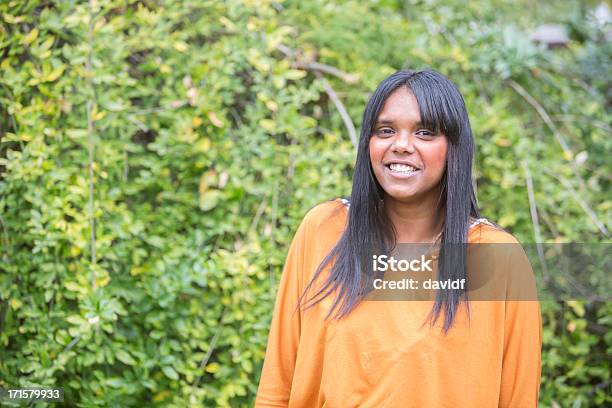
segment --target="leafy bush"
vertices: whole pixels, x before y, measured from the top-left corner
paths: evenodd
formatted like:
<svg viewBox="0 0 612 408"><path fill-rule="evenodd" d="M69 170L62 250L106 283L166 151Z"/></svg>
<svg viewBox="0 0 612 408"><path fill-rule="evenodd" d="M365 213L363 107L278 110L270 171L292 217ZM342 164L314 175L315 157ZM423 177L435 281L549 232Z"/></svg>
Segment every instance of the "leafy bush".
<svg viewBox="0 0 612 408"><path fill-rule="evenodd" d="M451 77L464 92L478 144L477 171L478 192L484 214L512 231L521 241L604 241L610 221L609 177L610 133L605 86L593 75L581 77L580 65L604 56L595 33L587 32L566 49L550 51L530 43L522 25L508 23L516 9L508 2L499 9L488 2L400 2L231 0L222 2L105 0L86 3L30 0L1 3L0 152L0 386L64 386L67 406L249 406L257 389L278 279L292 234L307 209L325 199L349 195L354 148L334 98L339 99L356 125L369 94L379 81L398 68L432 67ZM577 302L545 303L542 406L604 405L610 402L611 303ZM526 178L531 178L540 222L540 237L534 237Z"/></svg>

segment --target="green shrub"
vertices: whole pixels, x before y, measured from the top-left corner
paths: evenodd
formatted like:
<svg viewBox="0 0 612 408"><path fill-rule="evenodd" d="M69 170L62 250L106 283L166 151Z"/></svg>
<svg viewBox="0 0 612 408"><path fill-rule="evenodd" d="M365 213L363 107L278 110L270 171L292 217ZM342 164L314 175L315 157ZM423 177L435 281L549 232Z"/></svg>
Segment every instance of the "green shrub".
<svg viewBox="0 0 612 408"><path fill-rule="evenodd" d="M609 170L610 143L605 84L573 67L606 58L594 33L588 32L566 50L548 51L529 43L523 26L508 24L517 9L505 3L501 10L480 0L477 4L376 1L160 1L108 0L85 3L31 0L0 3L0 113L0 386L65 386L66 406L249 406L255 399L277 283L291 237L305 211L320 201L349 194L354 152L345 124L329 94L328 84L343 103L356 127L369 93L383 77L400 68L432 67L453 78L465 95L478 144L477 177L479 198L485 215L506 227L524 242L535 242L523 162L532 174L543 241L603 241L602 226L610 225ZM610 303L543 303L544 333L542 403L545 407L610 403ZM317 70L315 61L340 71Z"/></svg>

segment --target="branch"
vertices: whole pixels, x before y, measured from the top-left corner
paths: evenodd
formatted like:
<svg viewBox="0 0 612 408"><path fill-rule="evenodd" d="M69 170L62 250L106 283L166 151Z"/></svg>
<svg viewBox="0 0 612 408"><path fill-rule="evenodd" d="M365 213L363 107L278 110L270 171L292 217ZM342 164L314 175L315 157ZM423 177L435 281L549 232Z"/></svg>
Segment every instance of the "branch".
<svg viewBox="0 0 612 408"><path fill-rule="evenodd" d="M305 69L313 72L314 74L322 83L326 92L338 110L345 125L349 133L349 137L354 147L357 148L358 140L355 128L349 115L336 93L328 82L321 73L322 72L338 77L348 83L355 83L359 77L355 74L349 74L334 67L316 62L308 61L301 61L297 59L298 57L296 52L287 46L280 44L275 48L283 54L294 61L292 65L297 68Z"/></svg>
<svg viewBox="0 0 612 408"><path fill-rule="evenodd" d="M549 128L561 146L565 154L569 157L573 156L571 151L569 148L567 143L564 138L561 134L556 127L554 123L546 111L538 101L534 98L519 84L512 80L507 80L508 84L534 108L541 117L545 123Z"/></svg>
<svg viewBox="0 0 612 408"><path fill-rule="evenodd" d="M591 117L587 116L580 117L572 115L567 114L565 115L554 115L550 118L554 121L552 122L569 123L579 123L584 124L586 120L590 124L598 128L607 132L612 132L612 127L608 126L605 122L595 120Z"/></svg>
<svg viewBox="0 0 612 408"><path fill-rule="evenodd" d="M81 335L78 335L62 350L60 354L66 352L75 346L81 338Z"/></svg>
<svg viewBox="0 0 612 408"><path fill-rule="evenodd" d="M264 211L267 203L265 199L263 199L257 209L254 217L248 231L255 231L256 228L260 218Z"/></svg>
<svg viewBox="0 0 612 408"><path fill-rule="evenodd" d="M127 119L138 127L141 131L146 132L150 131L149 130L147 126L143 123L131 115L127 115Z"/></svg>
<svg viewBox="0 0 612 408"><path fill-rule="evenodd" d="M86 81L90 92L93 92L94 96L88 98L87 103L88 155L89 179L89 188L88 215L90 227L91 264L95 265L97 261L96 256L96 237L95 228L94 205L94 162L95 140L95 132L92 115L93 107L95 103L95 88L93 87L92 76L93 29L94 29L95 15L93 11L95 6L93 0L90 0L90 4L89 26L87 36L87 40L89 47L85 70L87 74ZM95 268L92 268L91 277L92 287L96 289L95 272Z"/></svg>
<svg viewBox="0 0 612 408"><path fill-rule="evenodd" d="M287 57L293 59L292 67L305 70L325 73L337 77L350 84L358 82L359 74L351 74L343 71L335 67L314 61L299 60L295 51L284 45L281 44L277 46L277 50L278 50Z"/></svg>
<svg viewBox="0 0 612 408"><path fill-rule="evenodd" d="M289 163L287 167L287 179L290 180L293 178L295 169L295 158L294 151L290 150L288 159ZM290 141L291 146L295 145L297 143L295 138L291 138L291 143Z"/></svg>
<svg viewBox="0 0 612 408"><path fill-rule="evenodd" d="M574 175L577 182L583 195L587 196L587 190L585 182L580 176L580 170L573 158L573 154L562 134L559 131L550 116L539 102L534 98L519 84L512 80L507 80L508 84L533 107L540 116L551 131L561 146L567 159L568 159Z"/></svg>
<svg viewBox="0 0 612 408"><path fill-rule="evenodd" d="M342 119L349 133L349 137L354 147L357 148L358 144L358 140L355 128L349 115L344 106L331 86L326 79L322 76L320 72L316 71L315 70L315 74L319 80L320 79L323 85L326 92L336 107L339 112Z"/></svg>
<svg viewBox="0 0 612 408"><path fill-rule="evenodd" d="M522 164L524 169L527 189L530 207L530 211L534 230L535 240L537 252L543 269L543 276L545 281L549 281L547 266L544 257L544 252L542 246L542 241L536 203L535 198L532 177L527 162L523 159Z"/></svg>
<svg viewBox="0 0 612 408"><path fill-rule="evenodd" d="M0 226L2 227L3 235L4 233L5 245L7 245L8 246L10 241L9 240L9 234L8 236L6 225L2 216L0 214Z"/></svg>
<svg viewBox="0 0 612 408"><path fill-rule="evenodd" d="M276 236L275 232L277 221L278 199L278 184L274 184L272 194L272 212L271 219L272 217L271 224L272 226L270 235L270 239L273 244L276 244L275 237ZM275 286L274 271L271 263L269 269L269 278L271 283L270 287L270 291L273 295L275 291ZM265 229L264 232L265 235Z"/></svg>
<svg viewBox="0 0 612 408"><path fill-rule="evenodd" d="M216 331L214 335L208 350L205 356L201 362L199 366L200 371L206 366L215 348L222 328L223 328L223 324L224 316L226 311L225 306L221 313L219 320L219 326ZM192 386L196 389L202 377L201 373L196 380Z"/></svg>
<svg viewBox="0 0 612 408"><path fill-rule="evenodd" d="M321 72L337 77L350 84L356 83L359 78L357 74L350 74L340 70L332 66L316 62L309 62L297 61L292 64L292 67L312 71Z"/></svg>
<svg viewBox="0 0 612 408"><path fill-rule="evenodd" d="M608 238L608 231L606 227L598 218L596 214L592 208L588 204L578 193L568 181L564 177L559 177L551 172L545 169L545 172L560 182L578 203L591 219L598 229Z"/></svg>
<svg viewBox="0 0 612 408"><path fill-rule="evenodd" d="M174 110L183 107L189 103L186 101L176 100L172 102L161 106L132 111L127 111L133 115L143 115L152 113L156 113L170 110Z"/></svg>

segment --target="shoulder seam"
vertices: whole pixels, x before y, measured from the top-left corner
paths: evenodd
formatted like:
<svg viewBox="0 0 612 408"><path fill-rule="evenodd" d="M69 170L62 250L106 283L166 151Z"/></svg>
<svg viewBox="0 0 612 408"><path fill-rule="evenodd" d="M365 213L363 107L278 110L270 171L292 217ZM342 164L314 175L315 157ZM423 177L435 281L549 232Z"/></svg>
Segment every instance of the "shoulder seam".
<svg viewBox="0 0 612 408"><path fill-rule="evenodd" d="M319 203L312 207L307 213L306 218L311 222L315 224L315 229L322 222L326 219L336 211L344 207L339 201L338 199L332 199Z"/></svg>
<svg viewBox="0 0 612 408"><path fill-rule="evenodd" d="M471 224L470 223L469 229L471 229L476 226L480 224L484 224L488 225L497 229L497 227L486 218L482 217L477 219Z"/></svg>

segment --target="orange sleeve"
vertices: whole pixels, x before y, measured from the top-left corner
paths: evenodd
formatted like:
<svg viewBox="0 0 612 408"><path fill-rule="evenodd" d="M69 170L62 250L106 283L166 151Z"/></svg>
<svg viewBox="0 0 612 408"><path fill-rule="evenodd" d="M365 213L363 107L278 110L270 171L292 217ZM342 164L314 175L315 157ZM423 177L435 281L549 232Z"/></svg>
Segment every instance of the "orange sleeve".
<svg viewBox="0 0 612 408"><path fill-rule="evenodd" d="M255 403L255 407L286 407L289 401L301 329L301 311L294 311L300 294L306 243L306 218L302 222L291 244L278 288L268 340L266 352Z"/></svg>
<svg viewBox="0 0 612 408"><path fill-rule="evenodd" d="M521 287L520 291L523 295L522 299L530 299L532 300L510 300L505 302L504 344L501 385L499 407L519 407L524 408L537 407L541 377L542 322L539 301L533 299L537 297L533 272L526 255L518 243L513 252L512 267L509 272L513 273L515 282L510 286ZM516 299L517 290L514 289ZM517 247L520 253L516 251Z"/></svg>
<svg viewBox="0 0 612 408"><path fill-rule="evenodd" d="M541 376L541 358L542 328L539 301L508 301L506 307L505 336L502 369L501 390L500 394L499 407L537 407L538 401Z"/></svg>

